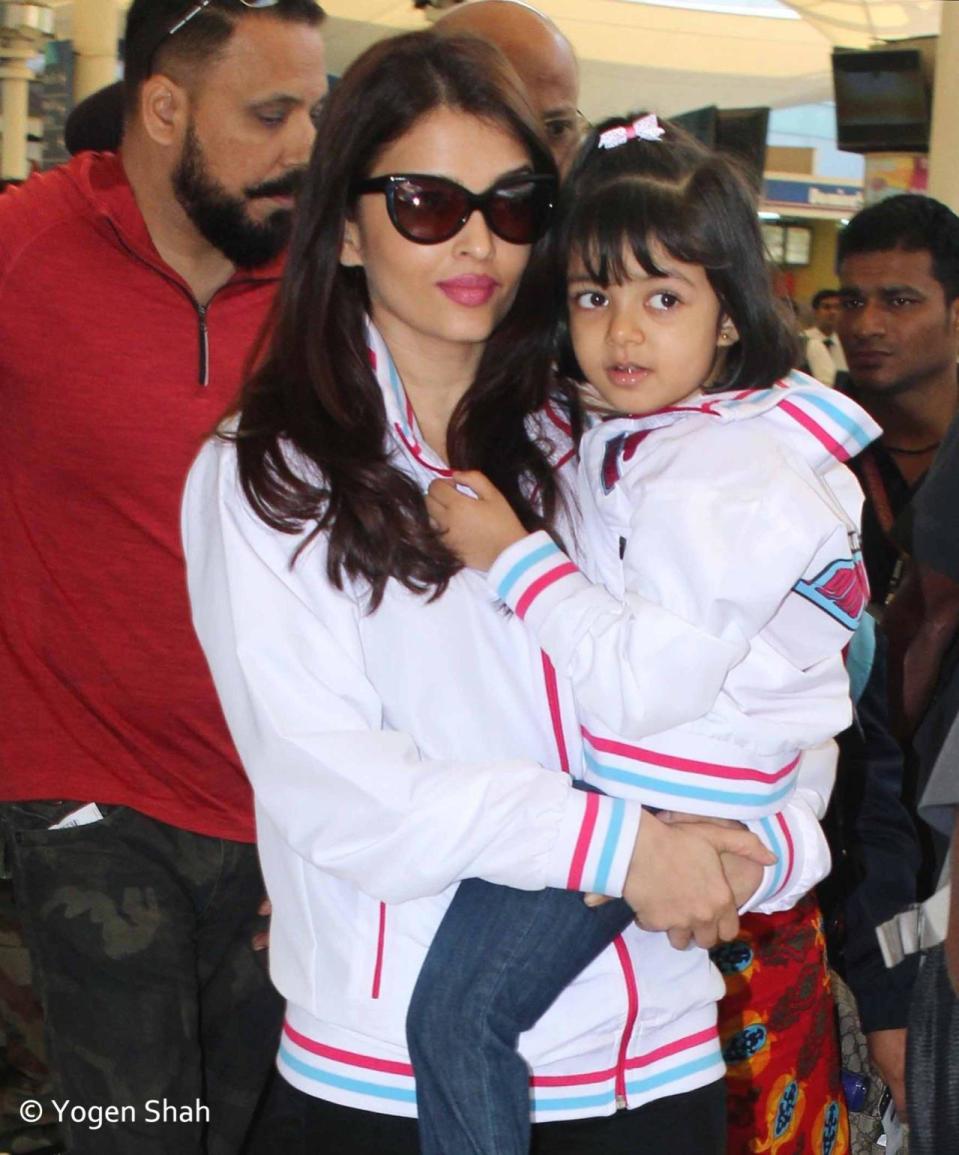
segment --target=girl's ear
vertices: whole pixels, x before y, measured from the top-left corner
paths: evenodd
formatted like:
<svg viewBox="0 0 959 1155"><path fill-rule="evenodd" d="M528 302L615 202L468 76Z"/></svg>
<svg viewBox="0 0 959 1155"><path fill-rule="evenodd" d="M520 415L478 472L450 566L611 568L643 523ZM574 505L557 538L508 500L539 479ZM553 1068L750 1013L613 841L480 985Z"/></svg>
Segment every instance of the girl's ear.
<svg viewBox="0 0 959 1155"><path fill-rule="evenodd" d="M364 262L358 224L354 219L348 219L345 223L343 239L340 254L340 264L346 267L363 267Z"/></svg>
<svg viewBox="0 0 959 1155"><path fill-rule="evenodd" d="M721 320L717 337L717 347L722 348L728 348L734 345L740 340L740 336L736 327L730 318L723 316Z"/></svg>

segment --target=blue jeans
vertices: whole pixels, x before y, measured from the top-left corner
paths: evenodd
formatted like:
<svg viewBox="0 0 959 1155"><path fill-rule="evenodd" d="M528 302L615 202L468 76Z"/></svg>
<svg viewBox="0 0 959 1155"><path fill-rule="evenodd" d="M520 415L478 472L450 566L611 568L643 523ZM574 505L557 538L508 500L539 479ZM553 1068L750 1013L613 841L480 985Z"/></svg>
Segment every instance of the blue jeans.
<svg viewBox="0 0 959 1155"><path fill-rule="evenodd" d="M635 914L621 898L593 909L585 906L581 893L555 889L524 891L472 879L462 882L433 941L413 993L407 1021L407 1036L416 1079L421 1155L528 1155L530 1148L529 1070L516 1050L519 1034L532 1027L568 984L628 926Z"/></svg>

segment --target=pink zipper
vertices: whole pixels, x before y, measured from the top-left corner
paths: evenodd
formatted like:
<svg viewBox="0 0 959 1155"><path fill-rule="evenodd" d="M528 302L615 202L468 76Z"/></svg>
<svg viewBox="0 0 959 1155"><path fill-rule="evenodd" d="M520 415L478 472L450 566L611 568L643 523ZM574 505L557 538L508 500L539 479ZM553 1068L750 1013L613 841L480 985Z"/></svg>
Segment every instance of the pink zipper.
<svg viewBox="0 0 959 1155"><path fill-rule="evenodd" d="M386 917L386 906L385 902L379 902L379 919L377 949L371 995L372 999L378 999L380 995L385 943Z"/></svg>
<svg viewBox="0 0 959 1155"><path fill-rule="evenodd" d="M626 1084L626 1063L628 1042L632 1035L639 1009L639 997L629 953L621 935L614 943L623 973L627 994L627 1017L620 1044L616 1070L615 1085L616 1104L619 1109L627 1107Z"/></svg>

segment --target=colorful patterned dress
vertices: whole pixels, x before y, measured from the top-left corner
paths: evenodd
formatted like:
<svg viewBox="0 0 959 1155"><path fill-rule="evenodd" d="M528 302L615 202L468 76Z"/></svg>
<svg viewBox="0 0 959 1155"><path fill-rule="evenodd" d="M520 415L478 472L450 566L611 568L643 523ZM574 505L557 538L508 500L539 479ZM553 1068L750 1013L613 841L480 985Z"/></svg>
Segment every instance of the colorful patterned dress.
<svg viewBox="0 0 959 1155"><path fill-rule="evenodd" d="M728 1155L849 1155L848 1119L841 1089L839 1045L827 968L821 914L814 896L809 895L790 911L767 915L745 915L738 938L713 950L712 958L724 975L728 992L719 1005L720 1031L727 1067L729 1138Z"/></svg>

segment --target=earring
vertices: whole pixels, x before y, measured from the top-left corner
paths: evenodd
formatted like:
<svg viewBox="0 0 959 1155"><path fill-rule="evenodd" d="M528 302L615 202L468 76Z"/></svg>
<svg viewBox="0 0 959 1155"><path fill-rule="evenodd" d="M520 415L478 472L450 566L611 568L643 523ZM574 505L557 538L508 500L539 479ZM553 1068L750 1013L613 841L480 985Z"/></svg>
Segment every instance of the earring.
<svg viewBox="0 0 959 1155"><path fill-rule="evenodd" d="M732 341L732 332L727 328L722 328L719 335L719 343L726 345Z"/></svg>

